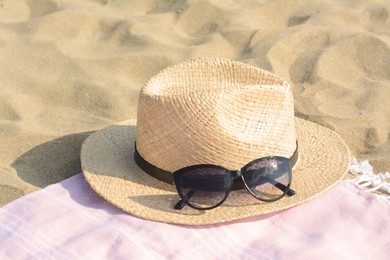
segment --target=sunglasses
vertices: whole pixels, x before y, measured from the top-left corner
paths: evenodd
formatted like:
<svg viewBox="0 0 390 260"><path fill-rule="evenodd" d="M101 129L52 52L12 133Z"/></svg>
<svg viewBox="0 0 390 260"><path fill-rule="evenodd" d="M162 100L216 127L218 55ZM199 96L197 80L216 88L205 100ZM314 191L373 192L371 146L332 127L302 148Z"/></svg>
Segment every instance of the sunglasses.
<svg viewBox="0 0 390 260"><path fill-rule="evenodd" d="M293 196L296 192L290 188L292 177L292 168L296 163L298 156L298 143L296 149L291 158L276 156L263 157L252 161L247 164L239 170L233 171L220 166L209 164L192 165L178 170L173 173L173 182L181 199L173 208L180 210L186 205L199 210L207 210L215 208L221 205L227 198L231 190L237 190L246 188L252 196L259 200L266 202L270 202L278 200L286 196ZM172 184L172 173L161 169L147 162L138 152L135 147L134 159L143 171L156 178L165 182Z"/></svg>

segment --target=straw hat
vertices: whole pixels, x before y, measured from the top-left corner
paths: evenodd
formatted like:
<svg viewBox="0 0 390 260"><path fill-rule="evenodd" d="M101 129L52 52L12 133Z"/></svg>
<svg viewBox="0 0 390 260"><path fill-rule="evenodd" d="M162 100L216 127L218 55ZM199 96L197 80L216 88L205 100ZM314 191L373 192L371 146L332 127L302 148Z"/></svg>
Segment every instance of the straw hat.
<svg viewBox="0 0 390 260"><path fill-rule="evenodd" d="M94 133L84 142L81 152L82 169L86 179L93 189L109 202L131 214L146 219L164 222L197 225L226 222L277 211L297 205L318 195L331 187L341 180L346 172L350 163L350 151L339 135L329 129L308 121L294 117L293 99L290 85L278 76L250 65L230 60L211 58L202 58L167 68L150 79L142 89L139 96L137 120L131 120L107 127ZM256 200L245 190L231 191L227 200L220 206L211 210L201 211L186 207L180 211L172 208L180 198L174 186L150 176L141 170L134 160L135 142L139 153L145 160L159 168L171 172L190 165L211 163L232 170L237 170L256 158L273 155L278 156L291 157L295 150L298 141L298 160L293 169L291 188L296 191L296 195L268 203Z"/></svg>

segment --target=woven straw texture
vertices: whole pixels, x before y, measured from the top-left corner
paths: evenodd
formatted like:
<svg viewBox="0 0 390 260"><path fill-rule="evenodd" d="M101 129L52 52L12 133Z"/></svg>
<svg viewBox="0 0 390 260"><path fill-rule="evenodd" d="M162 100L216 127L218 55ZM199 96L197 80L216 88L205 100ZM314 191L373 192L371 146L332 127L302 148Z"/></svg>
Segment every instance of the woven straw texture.
<svg viewBox="0 0 390 260"><path fill-rule="evenodd" d="M160 168L170 171L174 171L183 167L208 162L223 166L229 169L238 169L250 161L263 156L276 155L289 157L293 154L296 144L296 136L294 124L294 116L293 99L290 87L287 82L268 72L249 65L228 60L214 59L199 59L168 68L158 74L149 81L142 90L139 97L137 135L137 149L146 160Z"/></svg>
<svg viewBox="0 0 390 260"><path fill-rule="evenodd" d="M135 120L123 122L114 126L110 126L91 135L82 146L81 156L82 168L86 179L95 191L111 203L138 217L164 222L197 225L225 222L276 211L294 206L316 196L329 188L343 178L350 163L350 152L344 141L334 132L324 127L295 117L291 89L287 82L275 75L252 66L234 61L219 59L199 59L168 68L157 75L144 86L140 93L137 124ZM292 187L298 194L270 203L261 202L255 199L245 190L231 192L227 200L218 208L207 211L200 211L187 207L180 211L174 210L173 206L179 199L175 187L157 180L143 172L136 164L133 158L135 140L140 154L148 161L158 167L170 171L174 171L185 166L202 163L211 163L223 166L232 170L239 169L251 160L264 156L275 155L290 157L296 148L296 139L299 144L299 159L293 170Z"/></svg>

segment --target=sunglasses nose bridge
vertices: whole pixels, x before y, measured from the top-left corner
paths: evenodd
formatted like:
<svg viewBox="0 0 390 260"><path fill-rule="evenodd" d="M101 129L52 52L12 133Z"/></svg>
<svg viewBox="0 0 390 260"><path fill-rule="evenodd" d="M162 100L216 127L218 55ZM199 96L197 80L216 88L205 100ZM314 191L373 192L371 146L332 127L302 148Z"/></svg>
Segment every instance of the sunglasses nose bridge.
<svg viewBox="0 0 390 260"><path fill-rule="evenodd" d="M241 170L237 170L233 171L230 171L232 176L233 180L240 178L242 175L242 174Z"/></svg>

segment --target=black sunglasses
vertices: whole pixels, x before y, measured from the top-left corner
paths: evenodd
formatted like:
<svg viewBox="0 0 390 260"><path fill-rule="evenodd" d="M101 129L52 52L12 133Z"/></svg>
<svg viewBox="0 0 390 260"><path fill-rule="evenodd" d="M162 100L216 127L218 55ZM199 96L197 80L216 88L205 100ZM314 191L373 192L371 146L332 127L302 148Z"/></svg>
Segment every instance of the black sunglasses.
<svg viewBox="0 0 390 260"><path fill-rule="evenodd" d="M298 143L296 149L291 158L287 158L279 156L272 156L256 159L252 161L239 170L232 171L217 165L207 164L194 165L182 168L173 173L173 181L181 199L173 208L180 210L186 205L196 209L205 210L212 209L222 204L226 199L231 190L236 190L246 188L256 199L267 202L270 202L278 200L285 196L293 196L296 192L290 188L292 177L292 168L296 163L298 156ZM134 159L141 169L150 175L158 179L168 183L172 183L172 173L161 169L147 162L138 152L135 147Z"/></svg>

